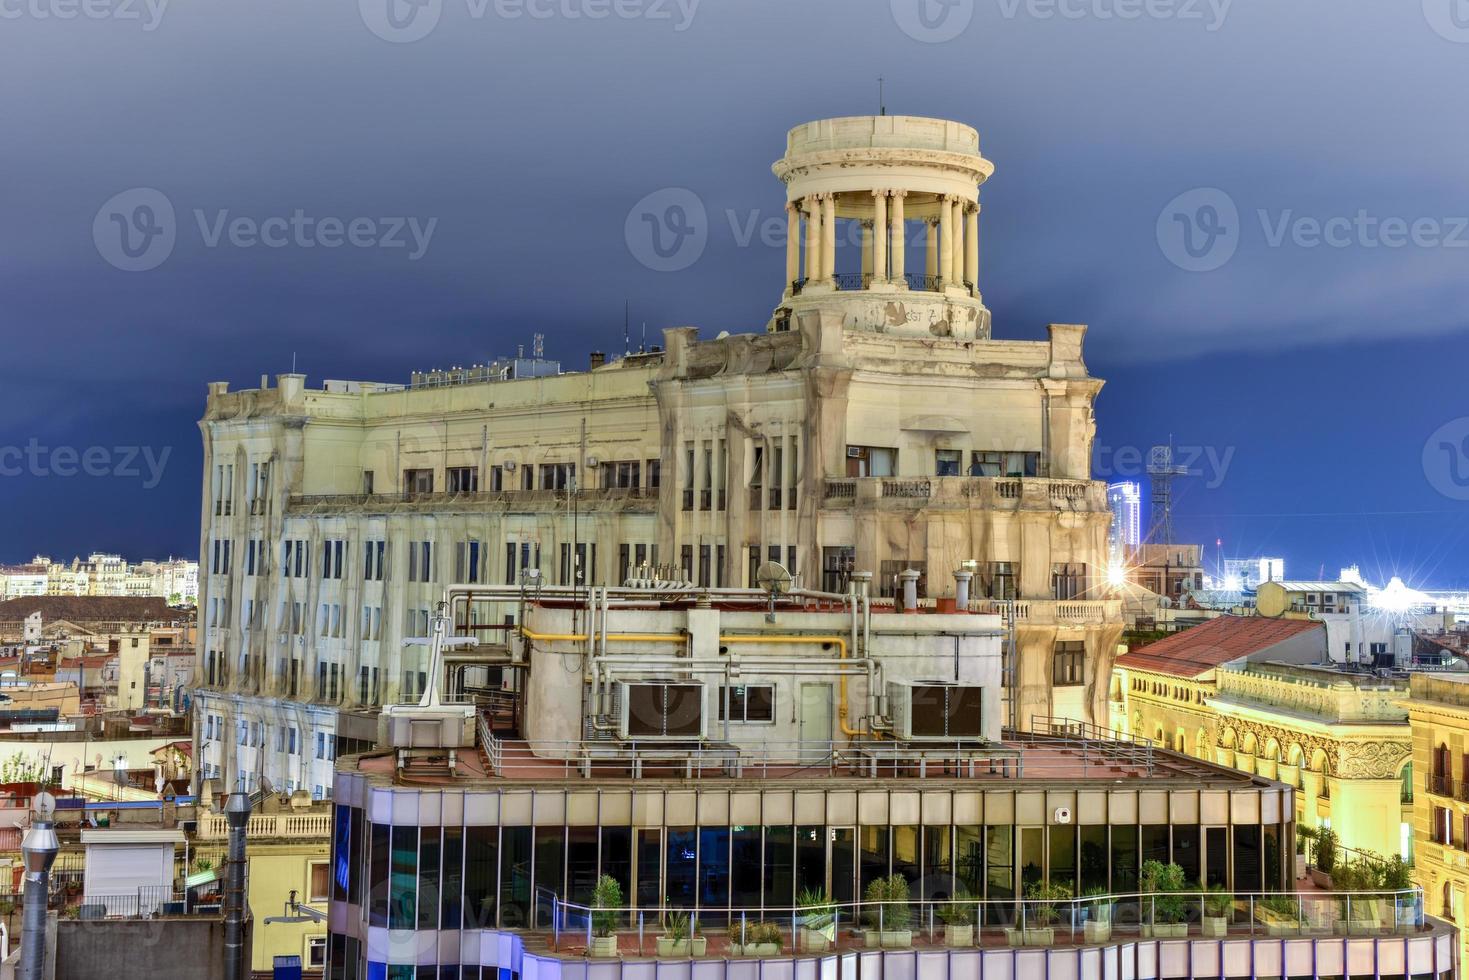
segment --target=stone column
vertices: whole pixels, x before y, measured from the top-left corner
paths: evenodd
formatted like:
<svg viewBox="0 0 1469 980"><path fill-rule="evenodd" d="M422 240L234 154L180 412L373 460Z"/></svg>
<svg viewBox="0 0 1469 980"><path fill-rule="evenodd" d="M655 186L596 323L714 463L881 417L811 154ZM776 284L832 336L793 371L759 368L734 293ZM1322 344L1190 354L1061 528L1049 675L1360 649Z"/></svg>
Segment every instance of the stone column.
<svg viewBox="0 0 1469 980"><path fill-rule="evenodd" d="M805 235L805 278L807 286L815 282L821 277L819 197L812 194L805 199L806 222Z"/></svg>
<svg viewBox="0 0 1469 980"><path fill-rule="evenodd" d="M938 231L938 269L936 274L940 277L941 285L946 285L953 280L954 239L953 218L953 198L946 196L940 201Z"/></svg>
<svg viewBox="0 0 1469 980"><path fill-rule="evenodd" d="M787 233L786 250L786 279L785 290L787 295L792 294L794 282L800 277L800 214L799 205L795 202L788 202L786 206Z"/></svg>
<svg viewBox="0 0 1469 980"><path fill-rule="evenodd" d="M972 284L972 291L978 295L978 273L979 251L978 237L979 223L979 203L974 203L967 209L967 223L965 238L964 278Z"/></svg>
<svg viewBox="0 0 1469 980"><path fill-rule="evenodd" d="M873 282L886 282L888 278L888 246L889 232L887 212L887 191L874 191L874 205L872 270Z"/></svg>
<svg viewBox="0 0 1469 980"><path fill-rule="evenodd" d="M905 270L906 230L905 225L904 204L905 190L893 190L892 195L892 211L890 221L892 232L892 250L891 273L892 281L901 287L906 285Z"/></svg>
<svg viewBox="0 0 1469 980"><path fill-rule="evenodd" d="M861 223L861 234L862 260L861 267L864 278L864 288L874 275L875 230L875 222L864 219Z"/></svg>
<svg viewBox="0 0 1469 980"><path fill-rule="evenodd" d="M954 234L952 260L952 278L955 284L961 284L964 278L965 244L965 223L964 219L965 203L962 198L954 197L951 224Z"/></svg>
<svg viewBox="0 0 1469 980"><path fill-rule="evenodd" d="M935 219L926 219L925 275L931 279L936 278L939 274L938 227Z"/></svg>
<svg viewBox="0 0 1469 980"><path fill-rule="evenodd" d="M835 197L833 193L822 194L822 280L829 283L834 275L836 239Z"/></svg>

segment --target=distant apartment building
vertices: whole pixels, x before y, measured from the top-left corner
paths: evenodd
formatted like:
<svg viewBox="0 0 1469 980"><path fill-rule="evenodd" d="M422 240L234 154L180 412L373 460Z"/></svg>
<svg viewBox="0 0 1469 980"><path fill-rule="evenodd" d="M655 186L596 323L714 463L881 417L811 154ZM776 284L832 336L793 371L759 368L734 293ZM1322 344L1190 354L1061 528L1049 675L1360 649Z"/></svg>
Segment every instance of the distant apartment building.
<svg viewBox="0 0 1469 980"><path fill-rule="evenodd" d="M1415 878L1424 891L1426 911L1462 925L1465 921L1469 891L1469 673L1416 673L1411 676L1409 696L1405 701L1411 723L1414 783ZM1469 944L1461 927L1459 959L1462 964L1469 955Z"/></svg>
<svg viewBox="0 0 1469 980"><path fill-rule="evenodd" d="M789 233L782 297L764 332L700 340L696 328L666 329L662 348L610 359L595 354L585 372L481 367L424 373L406 385L328 381L316 389L293 373L249 391L211 383L201 423L206 470L201 519L201 648L196 699L204 769L229 784L258 781L328 793L338 742L375 738L377 708L423 694L425 638L432 610L450 583L617 586L641 571L697 589L758 587L757 569L778 561L801 587L843 594L854 571L871 571L877 595L891 598L909 569L925 604L954 597L956 569L970 568L972 593L1014 619L1014 723L1041 716L1102 720L1121 613L1106 591L1108 508L1105 485L1090 478L1094 398L1102 385L1082 359L1083 326L1051 324L1047 341L995 340L978 285L978 184L991 173L973 129L950 122L878 116L795 129L775 170L784 185ZM835 240L845 221L862 230L862 267L838 270ZM500 623L520 615L514 602L490 611ZM912 231L929 244L907 264Z"/></svg>
<svg viewBox="0 0 1469 980"><path fill-rule="evenodd" d="M118 555L92 552L86 559L74 558L68 563L55 561L45 556L37 556L26 565L0 566L0 598L6 599L32 595L161 597L182 605L193 605L198 599L198 562L171 558L164 561L145 561L132 565Z"/></svg>
<svg viewBox="0 0 1469 980"><path fill-rule="evenodd" d="M1263 582L1284 580L1284 559L1276 557L1258 557L1256 558L1225 558L1222 563L1222 575L1220 580L1213 583L1213 588L1231 591L1253 591Z"/></svg>
<svg viewBox="0 0 1469 980"><path fill-rule="evenodd" d="M1141 542L1141 485L1134 481L1124 481L1107 485L1107 499L1112 516L1109 528L1109 555L1114 565L1124 564L1129 556L1136 552Z"/></svg>

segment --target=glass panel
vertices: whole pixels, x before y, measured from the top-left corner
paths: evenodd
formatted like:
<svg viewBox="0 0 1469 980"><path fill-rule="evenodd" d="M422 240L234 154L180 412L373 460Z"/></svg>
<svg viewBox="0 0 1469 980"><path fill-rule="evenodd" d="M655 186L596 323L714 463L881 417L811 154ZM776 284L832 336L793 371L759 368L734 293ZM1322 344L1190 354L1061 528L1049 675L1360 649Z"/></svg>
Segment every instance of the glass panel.
<svg viewBox="0 0 1469 980"><path fill-rule="evenodd" d="M365 818L362 809L353 807L351 817L351 836L352 842L349 857L349 872L348 891L351 903L362 904L363 863L366 859L367 849L364 831Z"/></svg>
<svg viewBox="0 0 1469 980"><path fill-rule="evenodd" d="M1110 890L1115 893L1125 893L1135 891L1138 885L1138 875L1140 866L1139 833L1137 826L1127 825L1116 825L1111 827L1111 853L1112 857Z"/></svg>
<svg viewBox="0 0 1469 980"><path fill-rule="evenodd" d="M1261 827L1263 838L1264 886L1267 890L1281 890L1282 886L1281 877L1282 867L1281 863L1280 830L1275 824Z"/></svg>
<svg viewBox="0 0 1469 980"><path fill-rule="evenodd" d="M661 905L662 893L661 865L662 859L662 832L658 829L645 829L637 831L638 850L637 859L636 905L640 908L657 908Z"/></svg>
<svg viewBox="0 0 1469 980"><path fill-rule="evenodd" d="M462 922L462 893L464 872L463 829L458 827L449 827L443 829L443 882L440 909L441 928L448 929L459 928Z"/></svg>
<svg viewBox="0 0 1469 980"><path fill-rule="evenodd" d="M1240 825L1233 828L1234 842L1234 890L1239 891L1259 891L1263 885L1260 863L1260 827Z"/></svg>
<svg viewBox="0 0 1469 980"><path fill-rule="evenodd" d="M761 901L761 889L762 883L761 832L759 827L734 826L732 833L732 856L731 860L732 904L735 908L759 908Z"/></svg>
<svg viewBox="0 0 1469 980"><path fill-rule="evenodd" d="M1210 827L1205 829L1205 841L1206 885L1213 886L1227 887L1228 879L1228 829L1224 827Z"/></svg>
<svg viewBox="0 0 1469 980"><path fill-rule="evenodd" d="M1156 860L1165 864L1170 863L1169 830L1169 825L1143 825L1141 829L1141 857L1142 861Z"/></svg>
<svg viewBox="0 0 1469 980"><path fill-rule="evenodd" d="M914 886L919 880L921 873L919 855L919 827L912 825L900 825L892 828L892 873L902 875L910 884L910 893L916 893Z"/></svg>
<svg viewBox="0 0 1469 980"><path fill-rule="evenodd" d="M796 896L807 889L823 893L827 888L826 865L826 843L824 826L805 826L798 828L796 836Z"/></svg>
<svg viewBox="0 0 1469 980"><path fill-rule="evenodd" d="M532 831L531 827L501 827L500 891L500 925L509 928L525 927L530 922L531 897Z"/></svg>
<svg viewBox="0 0 1469 980"><path fill-rule="evenodd" d="M631 844L632 838L631 827L602 827L601 832L601 874L610 876L620 883L625 905L632 904Z"/></svg>
<svg viewBox="0 0 1469 980"><path fill-rule="evenodd" d="M1049 827L1050 847L1048 880L1053 884L1066 886L1075 896L1076 892L1076 842L1077 828L1073 825L1057 825Z"/></svg>
<svg viewBox="0 0 1469 980"><path fill-rule="evenodd" d="M956 893L952 872L951 847L951 828L947 826L925 826L921 828L922 844L922 898L950 898Z"/></svg>
<svg viewBox="0 0 1469 980"><path fill-rule="evenodd" d="M1201 865L1199 827L1191 825L1175 825L1173 829L1173 862L1183 868L1186 880L1192 885L1200 880Z"/></svg>
<svg viewBox="0 0 1469 980"><path fill-rule="evenodd" d="M985 854L987 873L987 887L986 898L991 901L1011 899L1015 896L1014 877L1014 828L1010 826L992 826L986 828ZM1013 917L1013 911L990 906L991 924L1008 923Z"/></svg>
<svg viewBox="0 0 1469 980"><path fill-rule="evenodd" d="M765 858L764 904L768 906L791 906L794 901L794 852L793 828L786 826L774 826L766 829Z"/></svg>
<svg viewBox="0 0 1469 980"><path fill-rule="evenodd" d="M440 896L440 858L442 829L438 827L423 827L420 833L418 862L420 899L418 903L417 928L424 930L437 930Z"/></svg>
<svg viewBox="0 0 1469 980"><path fill-rule="evenodd" d="M1022 890L1042 881L1044 876L1045 827L1024 827L1019 829L1021 882Z"/></svg>
<svg viewBox="0 0 1469 980"><path fill-rule="evenodd" d="M960 889L975 897L984 895L984 873L983 828L979 826L961 826L955 828L956 878L956 894Z"/></svg>
<svg viewBox="0 0 1469 980"><path fill-rule="evenodd" d="M830 894L835 902L842 903L854 901L857 897L855 888L856 872L856 849L855 830L851 828L834 828L830 831L831 849L830 861L831 875L831 887Z"/></svg>
<svg viewBox="0 0 1469 980"><path fill-rule="evenodd" d="M417 850L418 827L393 827L389 889L389 905L388 926L394 929L413 929L416 918Z"/></svg>
<svg viewBox="0 0 1469 980"><path fill-rule="evenodd" d="M727 921L727 915L724 910L728 907L730 896L730 870L729 857L730 833L727 827L700 828L699 857L699 904L701 911L700 922L707 925L721 924Z"/></svg>
<svg viewBox="0 0 1469 980"><path fill-rule="evenodd" d="M463 832L465 837L463 923L465 928L486 928L494 925L496 920L496 895L499 873L498 865L499 827L468 827Z"/></svg>
<svg viewBox="0 0 1469 980"><path fill-rule="evenodd" d="M1083 894L1092 889L1106 889L1108 885L1108 827L1104 825L1084 825L1079 828L1080 849L1079 856L1079 883L1078 894Z"/></svg>
<svg viewBox="0 0 1469 980"><path fill-rule="evenodd" d="M351 843L351 807L337 804L334 808L334 826L332 842L332 900L341 903L347 901L347 885L349 876L348 865Z"/></svg>
<svg viewBox="0 0 1469 980"><path fill-rule="evenodd" d="M369 883L371 883L371 892L369 896L369 922L371 926L386 927L388 918L388 891L391 827L386 825L372 823L370 837L371 846Z"/></svg>
<svg viewBox="0 0 1469 980"><path fill-rule="evenodd" d="M889 859L890 827L882 826L862 826L859 832L860 843L859 862L861 892L864 896L867 886L874 880L888 875Z"/></svg>
<svg viewBox="0 0 1469 980"><path fill-rule="evenodd" d="M697 835L693 828L667 828L666 885L663 904L668 908L693 909L695 905L696 883Z"/></svg>
<svg viewBox="0 0 1469 980"><path fill-rule="evenodd" d="M590 906L593 891L598 874L598 828L592 827L568 827L567 832L567 893L571 902Z"/></svg>
<svg viewBox="0 0 1469 980"><path fill-rule="evenodd" d="M565 895L564 886L565 833L561 827L540 827L535 829L535 861L534 880L537 887L558 895ZM539 909L541 905L539 899L534 897L533 909Z"/></svg>

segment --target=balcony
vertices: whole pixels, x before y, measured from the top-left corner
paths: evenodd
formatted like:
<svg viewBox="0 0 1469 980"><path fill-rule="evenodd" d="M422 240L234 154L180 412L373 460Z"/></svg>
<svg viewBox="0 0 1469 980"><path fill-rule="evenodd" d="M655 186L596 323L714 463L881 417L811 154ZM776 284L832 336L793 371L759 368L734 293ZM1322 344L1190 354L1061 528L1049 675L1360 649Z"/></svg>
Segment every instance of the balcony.
<svg viewBox="0 0 1469 980"><path fill-rule="evenodd" d="M568 511L577 508L589 511L628 511L652 513L657 509L658 488L593 488L578 490L513 490L466 492L416 492L369 494L336 494L292 495L287 502L287 512L298 515L421 513L445 513L479 511L489 508L515 512Z"/></svg>
<svg viewBox="0 0 1469 980"><path fill-rule="evenodd" d="M1013 615L1017 624L1023 626L1097 625L1121 622L1121 600L1113 599L1069 600L1034 599L1021 599L1010 602L980 598L970 602L971 611L1008 617L1013 607Z"/></svg>
<svg viewBox="0 0 1469 980"><path fill-rule="evenodd" d="M328 812L308 813L257 814L250 817L247 828L247 836L252 839L269 838L285 839L330 838L332 830L332 816ZM202 840L226 840L228 836L228 825L225 816L209 814L201 818L198 825L198 837Z"/></svg>
<svg viewBox="0 0 1469 980"><path fill-rule="evenodd" d="M892 477L839 478L824 481L823 492L824 507L842 508L910 510L919 507L950 509L1107 512L1105 484L1095 481L1010 477L945 476L912 478Z"/></svg>

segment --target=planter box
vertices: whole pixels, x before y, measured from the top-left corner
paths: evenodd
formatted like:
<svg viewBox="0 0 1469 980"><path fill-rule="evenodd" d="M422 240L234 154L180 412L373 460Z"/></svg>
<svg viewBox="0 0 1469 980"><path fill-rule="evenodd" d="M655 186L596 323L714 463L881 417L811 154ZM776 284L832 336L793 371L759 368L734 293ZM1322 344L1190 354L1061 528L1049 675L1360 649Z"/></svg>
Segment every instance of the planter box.
<svg viewBox="0 0 1469 980"><path fill-rule="evenodd" d="M885 949L895 949L910 948L912 944L912 930L886 930L879 933L879 942L881 947Z"/></svg>
<svg viewBox="0 0 1469 980"><path fill-rule="evenodd" d="M969 947L974 945L974 925L951 925L945 925L945 944L950 947Z"/></svg>
<svg viewBox="0 0 1469 980"><path fill-rule="evenodd" d="M592 937L589 955L595 957L616 957L618 953L618 940L616 936L607 937Z"/></svg>
<svg viewBox="0 0 1469 980"><path fill-rule="evenodd" d="M732 956L743 956L767 958L778 956L780 952L780 946L773 943L765 943L739 944L731 944L730 951Z"/></svg>
<svg viewBox="0 0 1469 980"><path fill-rule="evenodd" d="M829 948L830 940L823 930L808 928L801 929L801 946L804 951L811 952L824 952Z"/></svg>
<svg viewBox="0 0 1469 980"><path fill-rule="evenodd" d="M1273 937L1295 936L1301 934L1303 928L1300 923L1288 920L1271 918L1265 921L1267 935Z"/></svg>
<svg viewBox="0 0 1469 980"><path fill-rule="evenodd" d="M1315 885L1322 889L1331 890L1333 886L1331 875L1323 872L1318 868L1312 867L1309 872L1309 877Z"/></svg>
<svg viewBox="0 0 1469 980"><path fill-rule="evenodd" d="M1097 944L1110 942L1112 934L1112 924L1110 920L1104 921L1099 921L1088 919L1084 924L1084 941L1089 944Z"/></svg>
<svg viewBox="0 0 1469 980"><path fill-rule="evenodd" d="M686 938L681 940L661 936L656 939L656 955L662 957L691 956L691 940Z"/></svg>
<svg viewBox="0 0 1469 980"><path fill-rule="evenodd" d="M1295 877L1299 879L1307 877L1307 864L1305 854L1295 854Z"/></svg>
<svg viewBox="0 0 1469 980"><path fill-rule="evenodd" d="M1207 937L1220 938L1227 935L1229 921L1227 916L1203 916L1201 923L1201 934Z"/></svg>
<svg viewBox="0 0 1469 980"><path fill-rule="evenodd" d="M1013 947L1030 946L1049 946L1054 945L1054 927L1034 927L1022 929L1005 929L1008 944Z"/></svg>
<svg viewBox="0 0 1469 980"><path fill-rule="evenodd" d="M1188 934L1188 923L1169 923L1141 924L1140 929L1140 935L1144 938L1186 938Z"/></svg>

